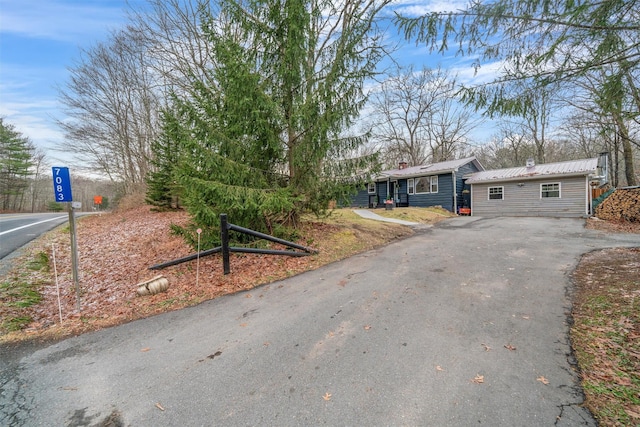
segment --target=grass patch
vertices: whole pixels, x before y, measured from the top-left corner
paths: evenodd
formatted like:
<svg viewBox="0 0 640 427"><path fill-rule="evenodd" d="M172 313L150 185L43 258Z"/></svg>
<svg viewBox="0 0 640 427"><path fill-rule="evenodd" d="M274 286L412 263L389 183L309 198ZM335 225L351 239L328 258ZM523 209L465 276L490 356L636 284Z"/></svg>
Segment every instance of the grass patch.
<svg viewBox="0 0 640 427"><path fill-rule="evenodd" d="M18 331L22 329L28 325L33 319L29 316L18 316L16 317L12 317L2 321L0 328L8 332L13 332Z"/></svg>
<svg viewBox="0 0 640 427"><path fill-rule="evenodd" d="M2 300L2 304L11 307L27 308L41 302L42 297L36 286L29 283L17 281L8 281L0 283L0 295Z"/></svg>
<svg viewBox="0 0 640 427"><path fill-rule="evenodd" d="M591 411L601 426L640 425L640 248L630 250L612 249L590 253L583 258L574 275L576 290L573 312L574 325L571 330L571 338L581 373L586 405Z"/></svg>
<svg viewBox="0 0 640 427"><path fill-rule="evenodd" d="M23 310L39 303L43 299L38 290L36 285L16 280L11 280L0 283L0 304L3 314L0 324L0 329L7 332L17 331L22 329L32 321L31 316L25 315Z"/></svg>
<svg viewBox="0 0 640 427"><path fill-rule="evenodd" d="M27 268L34 271L40 271L49 272L50 266L49 260L49 256L45 251L40 251L35 255L34 259L27 263Z"/></svg>
<svg viewBox="0 0 640 427"><path fill-rule="evenodd" d="M0 282L0 330L7 332L17 331L27 326L33 319L25 310L41 302L42 298L40 291L41 281L23 272L22 274L16 273ZM41 251L25 262L24 266L26 270L33 272L49 272L49 257L46 252Z"/></svg>
<svg viewBox="0 0 640 427"><path fill-rule="evenodd" d="M179 299L175 298L170 298L165 300L157 302L157 306L161 308L166 308L171 306Z"/></svg>

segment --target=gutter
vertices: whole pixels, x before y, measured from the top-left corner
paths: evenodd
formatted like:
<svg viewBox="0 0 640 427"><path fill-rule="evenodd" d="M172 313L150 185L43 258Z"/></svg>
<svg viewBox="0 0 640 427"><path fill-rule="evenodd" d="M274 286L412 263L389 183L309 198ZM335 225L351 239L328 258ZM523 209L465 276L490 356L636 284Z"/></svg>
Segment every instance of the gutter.
<svg viewBox="0 0 640 427"><path fill-rule="evenodd" d="M585 176L589 178L595 176L595 173L592 171L581 171L583 172L563 173L550 174L536 175L528 175L515 177L503 178L498 178L478 180L473 180L473 178L470 178L467 180L467 184L478 184L508 182L530 180L551 179L567 177Z"/></svg>
<svg viewBox="0 0 640 427"><path fill-rule="evenodd" d="M585 201L586 205L585 207L585 211L588 217L592 216L593 214L592 192L589 183L590 180L588 176L585 178L586 196Z"/></svg>
<svg viewBox="0 0 640 427"><path fill-rule="evenodd" d="M456 173L454 169L451 173L452 173L453 185L453 213L457 214L457 190Z"/></svg>
<svg viewBox="0 0 640 427"><path fill-rule="evenodd" d="M375 181L380 182L386 179L406 179L422 177L428 176L441 175L454 172L458 169L443 169L445 170L428 171L424 171L420 173L404 174L382 174L374 178Z"/></svg>

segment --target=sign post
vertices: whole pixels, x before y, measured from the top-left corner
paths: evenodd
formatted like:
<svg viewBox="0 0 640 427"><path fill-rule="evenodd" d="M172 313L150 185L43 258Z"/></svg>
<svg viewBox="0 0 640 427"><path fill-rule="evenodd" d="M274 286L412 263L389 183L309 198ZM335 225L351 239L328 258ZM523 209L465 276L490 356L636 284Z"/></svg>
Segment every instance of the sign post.
<svg viewBox="0 0 640 427"><path fill-rule="evenodd" d="M69 215L70 232L71 240L71 252L72 274L74 285L76 292L76 296L77 312L81 311L79 282L78 277L78 262L74 210L74 204L72 200L71 181L68 167L52 167L54 192L56 202L67 203Z"/></svg>
<svg viewBox="0 0 640 427"><path fill-rule="evenodd" d="M102 196L98 195L97 195L93 197L94 203L94 207L97 206L97 208L99 211L102 204L102 200L103 200Z"/></svg>

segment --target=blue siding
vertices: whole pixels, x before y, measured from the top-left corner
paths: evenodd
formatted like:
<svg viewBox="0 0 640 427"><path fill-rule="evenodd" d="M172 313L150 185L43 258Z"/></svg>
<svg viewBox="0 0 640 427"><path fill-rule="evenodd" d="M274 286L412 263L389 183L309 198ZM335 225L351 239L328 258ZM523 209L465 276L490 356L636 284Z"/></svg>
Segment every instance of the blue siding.
<svg viewBox="0 0 640 427"><path fill-rule="evenodd" d="M464 184L463 176L467 174L479 171L474 162L470 161L469 163L459 167L455 174L451 172L442 173L438 175L438 193L428 193L407 195L408 189L408 178L397 179L398 187L398 194L407 197L403 203L408 199L408 206L413 207L425 207L440 206L452 212L453 212L455 207L454 200L456 200L458 206L462 205L463 195L463 190L470 187ZM377 207L382 207L385 199L388 197L387 186L389 185L389 195L394 195L393 183L385 180L376 182L376 188L375 199L377 203ZM369 207L370 195L365 187L359 191L351 200L351 207ZM453 179L455 175L455 193Z"/></svg>
<svg viewBox="0 0 640 427"><path fill-rule="evenodd" d="M456 187L459 196L464 188L464 183L463 176L467 174L476 172L480 171L473 162L471 162L459 168L459 169L456 173L457 184ZM467 189L470 189L470 186L467 186Z"/></svg>
<svg viewBox="0 0 640 427"><path fill-rule="evenodd" d="M426 193L409 195L409 206L416 207L427 207L440 206L450 211L453 211L453 181L451 173L438 175L438 193Z"/></svg>
<svg viewBox="0 0 640 427"><path fill-rule="evenodd" d="M382 181L376 183L378 198L379 203L382 203L387 197L388 196L387 191L387 181ZM392 191L391 184L389 184L389 191L392 195Z"/></svg>
<svg viewBox="0 0 640 427"><path fill-rule="evenodd" d="M399 194L403 193L407 193L408 189L408 180L404 179L398 181L399 188L398 191Z"/></svg>
<svg viewBox="0 0 640 427"><path fill-rule="evenodd" d="M369 206L369 194L367 189L366 188L364 189L360 189L357 194L352 197L350 202L350 206L353 207L365 207L365 208Z"/></svg>
<svg viewBox="0 0 640 427"><path fill-rule="evenodd" d="M480 171L480 169L476 167L475 163L472 162L460 167L456 174L456 188L457 206L458 208L463 206L470 207L471 202L470 198L470 194L471 186L465 183L463 176L472 173ZM465 189L469 191L465 197L462 193Z"/></svg>

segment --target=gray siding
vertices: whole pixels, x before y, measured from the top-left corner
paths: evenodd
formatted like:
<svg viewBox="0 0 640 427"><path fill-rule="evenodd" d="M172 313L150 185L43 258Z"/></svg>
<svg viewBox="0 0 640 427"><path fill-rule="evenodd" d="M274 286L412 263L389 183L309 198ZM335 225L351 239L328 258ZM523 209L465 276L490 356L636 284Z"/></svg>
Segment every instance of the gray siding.
<svg viewBox="0 0 640 427"><path fill-rule="evenodd" d="M585 176L568 178L524 180L520 182L525 185L519 186L517 181L505 182L482 183L472 184L472 215L488 217L503 216L534 216L557 217L582 217L587 215L587 180ZM557 183L561 183L561 198L540 198L540 184ZM488 187L504 187L503 194L504 200L488 200Z"/></svg>

